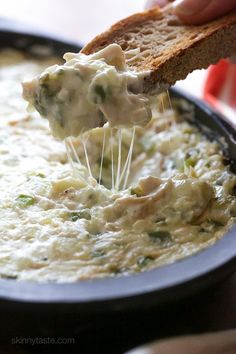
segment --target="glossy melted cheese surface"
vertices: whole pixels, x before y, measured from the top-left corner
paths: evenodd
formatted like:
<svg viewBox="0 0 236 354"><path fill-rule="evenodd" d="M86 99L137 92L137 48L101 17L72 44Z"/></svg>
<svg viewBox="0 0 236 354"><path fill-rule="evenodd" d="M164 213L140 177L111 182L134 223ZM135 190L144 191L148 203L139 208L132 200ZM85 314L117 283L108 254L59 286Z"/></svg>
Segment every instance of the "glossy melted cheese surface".
<svg viewBox="0 0 236 354"><path fill-rule="evenodd" d="M152 114L148 98L142 93L143 81L148 72L137 72L130 69L126 63L126 54L118 44L112 44L94 54L88 55L80 53L67 53L63 56L67 62L63 65L54 65L46 69L43 73L31 80L23 84L24 90L24 98L29 102L30 106L35 108L41 114L46 117L49 121L52 133L56 138L63 139L70 136L78 136L83 132L90 130L97 127L102 127L107 123L111 127L130 127L135 125L144 126L150 121ZM132 56L132 51L128 53Z"/></svg>
<svg viewBox="0 0 236 354"><path fill-rule="evenodd" d="M178 114L167 108L163 114L160 101L156 100L153 109L153 118L145 128L137 128L130 174L127 189L119 191L111 191L111 158L110 145L112 138L114 149L115 172L118 147L118 134L115 129L111 138L110 129L105 128L106 141L103 166L102 185L89 176L87 169L73 162L73 169L68 161L65 145L52 137L48 126L48 122L35 113L31 114L26 112L26 104L21 97L21 82L39 73L50 65L55 63L55 59L49 60L33 60L18 52L4 51L0 55L0 277L43 282L73 282L87 279L112 276L120 276L143 271L170 263L191 255L215 243L235 221L236 210L235 195L236 178L225 164L220 146L215 142L210 142L197 128L183 120ZM104 130L96 129L87 135L86 143L93 175L98 178L101 158ZM132 129L122 129L122 167L125 162L132 138ZM80 158L85 163L81 141L75 138L71 141Z"/></svg>

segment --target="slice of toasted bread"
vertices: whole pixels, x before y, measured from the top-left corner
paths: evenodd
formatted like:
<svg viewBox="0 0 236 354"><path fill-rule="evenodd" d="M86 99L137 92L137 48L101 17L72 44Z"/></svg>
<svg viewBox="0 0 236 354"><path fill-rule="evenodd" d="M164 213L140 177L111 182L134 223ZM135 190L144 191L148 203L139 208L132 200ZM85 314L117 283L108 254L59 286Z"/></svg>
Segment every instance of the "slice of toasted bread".
<svg viewBox="0 0 236 354"><path fill-rule="evenodd" d="M140 48L140 54L127 64L138 71L143 71L150 70L150 75L145 78L144 88L144 92L153 93L157 91L158 86L166 88L172 85L177 81L183 79L195 69L207 68L211 64L217 63L221 59L229 56L236 51L236 12L232 12L226 16L206 24L197 26L185 26L173 13L172 7L162 11L158 8L154 8L148 11L131 16L117 23L104 33L98 36L83 48L82 52L86 54L90 54L99 50L112 43L118 43L124 51Z"/></svg>

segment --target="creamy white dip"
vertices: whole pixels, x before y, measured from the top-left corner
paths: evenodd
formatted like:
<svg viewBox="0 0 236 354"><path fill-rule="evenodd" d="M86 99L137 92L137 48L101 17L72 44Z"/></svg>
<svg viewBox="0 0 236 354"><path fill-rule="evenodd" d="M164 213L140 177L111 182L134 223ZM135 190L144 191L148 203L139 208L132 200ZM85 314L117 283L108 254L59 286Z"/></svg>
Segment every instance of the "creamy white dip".
<svg viewBox="0 0 236 354"><path fill-rule="evenodd" d="M142 92L143 79L147 73L138 73L131 69L126 65L125 54L120 46L116 44L112 44L102 50L91 55L67 53L64 57L67 62L63 65L55 65L45 70L41 75L30 81L24 83L24 97L38 112L49 120L53 135L59 139L63 139L69 136L77 136L82 132L98 127L102 127L105 123L109 122L109 127L127 127L135 125L145 126L151 119L151 111L148 98L138 92Z"/></svg>
<svg viewBox="0 0 236 354"><path fill-rule="evenodd" d="M85 279L114 276L120 276L143 271L170 263L191 255L215 243L235 222L236 209L235 194L236 177L225 163L221 148L217 142L211 142L194 126L184 121L179 114L168 109L163 113L161 99L155 98L153 105L153 118L144 128L137 127L130 173L128 188L122 191L111 191L111 138L114 146L114 171L117 172L118 140L118 132L114 130L112 139L109 128L94 129L87 135L87 149L93 175L98 179L103 142L104 130L106 134L102 180L103 185L99 185L95 179L90 178L87 169L74 161L72 170L67 158L65 146L53 138L48 127L48 121L40 117L38 113L26 113L26 104L21 97L21 82L30 77L37 75L49 65L55 63L55 59L45 61L26 58L20 52L1 52L0 57L0 245L0 277L41 282L73 282ZM122 129L122 168L125 162L132 139L132 129ZM85 159L81 139L74 138L71 143L85 165Z"/></svg>

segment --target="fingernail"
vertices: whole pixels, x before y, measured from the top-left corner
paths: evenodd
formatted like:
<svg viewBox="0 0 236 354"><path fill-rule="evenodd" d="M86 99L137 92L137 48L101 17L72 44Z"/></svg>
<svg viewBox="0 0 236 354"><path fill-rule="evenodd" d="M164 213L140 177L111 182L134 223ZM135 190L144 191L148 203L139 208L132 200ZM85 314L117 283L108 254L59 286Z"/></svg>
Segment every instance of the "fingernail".
<svg viewBox="0 0 236 354"><path fill-rule="evenodd" d="M179 14L188 16L190 15L194 15L202 11L209 5L212 0L176 0L173 4L174 9L177 14Z"/></svg>

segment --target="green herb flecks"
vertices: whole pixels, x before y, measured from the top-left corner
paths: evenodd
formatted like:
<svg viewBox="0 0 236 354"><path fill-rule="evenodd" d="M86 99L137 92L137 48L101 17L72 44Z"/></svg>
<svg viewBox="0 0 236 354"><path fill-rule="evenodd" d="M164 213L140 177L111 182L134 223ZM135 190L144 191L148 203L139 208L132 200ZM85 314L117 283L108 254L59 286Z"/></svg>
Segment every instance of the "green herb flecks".
<svg viewBox="0 0 236 354"><path fill-rule="evenodd" d="M86 211L73 212L69 213L69 217L70 221L76 222L79 219L84 219L89 220L91 219L91 215L89 211L85 210Z"/></svg>
<svg viewBox="0 0 236 354"><path fill-rule="evenodd" d="M40 178L46 178L45 174L41 173L38 173L36 176Z"/></svg>
<svg viewBox="0 0 236 354"><path fill-rule="evenodd" d="M131 188L130 192L132 196L133 195L137 195L135 196L140 197L143 195L143 190L139 187L134 187L136 188Z"/></svg>
<svg viewBox="0 0 236 354"><path fill-rule="evenodd" d="M26 195L22 194L17 197L17 201L18 205L25 208L30 206L34 205L36 200L35 199L35 198L29 195Z"/></svg>
<svg viewBox="0 0 236 354"><path fill-rule="evenodd" d="M154 258L150 256L142 256L137 259L137 263L140 268L146 267L150 262L154 260Z"/></svg>
<svg viewBox="0 0 236 354"><path fill-rule="evenodd" d="M195 167L196 164L198 160L199 150L194 148L195 149L190 149L186 154L184 162L184 165L186 168Z"/></svg>
<svg viewBox="0 0 236 354"><path fill-rule="evenodd" d="M222 227L226 225L222 222L218 220L211 220L213 219L209 220L209 223L211 223L215 226L218 227Z"/></svg>
<svg viewBox="0 0 236 354"><path fill-rule="evenodd" d="M190 158L185 159L184 163L185 167L190 168L188 167L193 167L195 166L197 161L196 162L196 158L192 157L188 157Z"/></svg>
<svg viewBox="0 0 236 354"><path fill-rule="evenodd" d="M51 112L53 106L53 111L56 119L62 128L64 124L63 115L63 111L62 107L64 107L65 101L61 102L58 94L61 89L61 82L59 79L62 73L54 75L48 73L40 78L40 87L39 94L36 95L34 103L35 107L41 115L45 117Z"/></svg>
<svg viewBox="0 0 236 354"><path fill-rule="evenodd" d="M120 268L115 268L117 269L113 269L112 273L114 276L121 275L123 272L124 274L124 270Z"/></svg>
<svg viewBox="0 0 236 354"><path fill-rule="evenodd" d="M103 250L93 250L95 251L91 252L91 257L94 258L100 258L104 256L105 256L105 251Z"/></svg>
<svg viewBox="0 0 236 354"><path fill-rule="evenodd" d="M163 230L157 230L159 231L149 232L148 234L149 238L154 241L159 241L162 245L169 243L171 240L171 236L170 232Z"/></svg>
<svg viewBox="0 0 236 354"><path fill-rule="evenodd" d="M105 156L104 155L102 163L104 169L105 168L110 168L111 164L111 159ZM99 158L97 162L100 167L101 164L101 158Z"/></svg>
<svg viewBox="0 0 236 354"><path fill-rule="evenodd" d="M106 93L103 87L104 86L98 85L97 84L94 88L95 96L94 101L96 104L100 104L105 102L106 98Z"/></svg>

